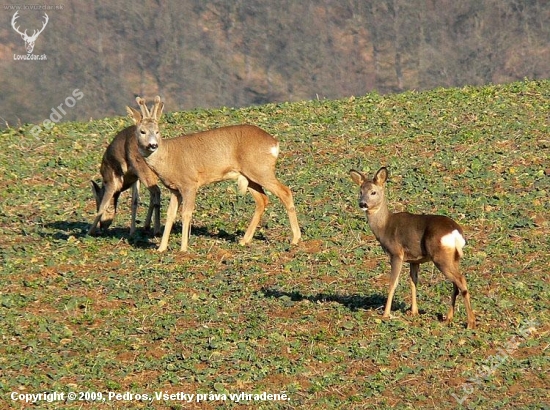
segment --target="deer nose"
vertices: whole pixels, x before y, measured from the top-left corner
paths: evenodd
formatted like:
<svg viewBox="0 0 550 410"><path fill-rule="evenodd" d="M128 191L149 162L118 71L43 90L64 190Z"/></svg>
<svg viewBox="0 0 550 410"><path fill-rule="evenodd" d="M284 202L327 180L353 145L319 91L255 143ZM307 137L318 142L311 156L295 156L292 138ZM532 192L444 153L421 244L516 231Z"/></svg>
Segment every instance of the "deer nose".
<svg viewBox="0 0 550 410"><path fill-rule="evenodd" d="M367 205L367 203L363 201L360 201L359 203L359 207L364 210L368 208Z"/></svg>
<svg viewBox="0 0 550 410"><path fill-rule="evenodd" d="M149 143L147 147L150 151L154 151L158 148L158 144L156 143Z"/></svg>

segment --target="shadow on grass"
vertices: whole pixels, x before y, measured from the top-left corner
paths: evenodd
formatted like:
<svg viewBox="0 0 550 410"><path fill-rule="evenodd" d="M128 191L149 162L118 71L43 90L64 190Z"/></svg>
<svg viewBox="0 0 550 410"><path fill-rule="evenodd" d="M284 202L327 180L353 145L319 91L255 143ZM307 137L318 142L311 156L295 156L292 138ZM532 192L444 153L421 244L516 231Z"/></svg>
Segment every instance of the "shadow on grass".
<svg viewBox="0 0 550 410"><path fill-rule="evenodd" d="M159 244L155 242L152 230L146 230L141 227L137 227L134 235L130 236L129 227L114 227L112 226L105 230L99 229L92 237L103 237L112 238L120 240L126 239L129 244L137 248L156 248ZM58 240L68 240L70 236L80 239L88 236L87 233L90 227L89 223L82 222L62 221L57 221L43 225L47 228L56 232L48 232L40 234L44 237L49 237ZM237 242L244 235L244 231L239 230L235 233L229 233L224 230L220 230L214 233L206 227L191 227L191 236L206 237L231 242ZM177 235L181 238L181 232L182 228L181 223L175 223L172 228L170 237L172 238ZM257 232L253 238L257 240L265 240L265 237ZM161 226L161 233L158 237L162 236L164 226Z"/></svg>
<svg viewBox="0 0 550 410"><path fill-rule="evenodd" d="M366 310L378 310L382 311L385 305L387 299L387 295L375 294L366 296L357 294L347 295L321 293L314 295L305 295L297 291L288 292L272 288L262 288L261 291L266 298L287 298L294 302L306 300L316 303L335 302L339 303L352 311L357 311L361 309ZM398 310L403 310L407 307L404 303L393 301L393 309Z"/></svg>
<svg viewBox="0 0 550 410"><path fill-rule="evenodd" d="M58 231L52 233L46 232L41 235L45 237L50 237L54 239L61 240L67 240L71 236L78 238L82 238L87 236L87 232L90 226L90 224L83 222L61 221L57 221L44 224L44 227L48 229ZM120 229L120 235L122 235L123 229Z"/></svg>
<svg viewBox="0 0 550 410"><path fill-rule="evenodd" d="M224 230L220 230L214 233L205 226L197 227L191 226L191 236L204 237L221 240L229 242L238 242L239 238L243 234L242 232L230 233ZM181 234L181 224L179 224L178 232ZM174 229L171 231L174 232Z"/></svg>
<svg viewBox="0 0 550 410"><path fill-rule="evenodd" d="M153 248L158 245L150 240L153 239L152 231L147 231L142 228L137 228L134 235L130 236L129 231L129 227L110 227L105 230L98 229L97 233L88 237L104 237L118 239L120 240L127 239L129 244L137 248ZM58 240L68 240L70 236L81 239L89 236L87 233L90 227L90 223L66 221L57 221L43 225L47 228L56 232L47 232L42 234L43 237L49 237Z"/></svg>

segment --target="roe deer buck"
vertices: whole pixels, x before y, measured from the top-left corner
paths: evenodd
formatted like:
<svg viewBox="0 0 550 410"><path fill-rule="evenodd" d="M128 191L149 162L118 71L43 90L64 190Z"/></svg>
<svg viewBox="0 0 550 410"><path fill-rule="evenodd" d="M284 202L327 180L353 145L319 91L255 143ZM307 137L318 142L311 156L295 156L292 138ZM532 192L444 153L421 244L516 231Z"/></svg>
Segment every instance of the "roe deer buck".
<svg viewBox="0 0 550 410"><path fill-rule="evenodd" d="M275 175L275 166L279 151L279 143L274 137L257 127L249 125L229 126L189 135L184 135L169 139L162 139L159 132L158 124L164 105L157 95L151 113L147 107L144 99L137 97L136 100L142 112L127 107L134 117L139 151L149 166L171 192L165 227L158 251L161 252L167 249L169 236L179 207L181 204L182 226L181 252L187 250L191 219L194 209L197 190L204 185L228 179L237 179L239 190L243 193L248 189L256 203L255 212L240 244L244 245L251 241L257 226L268 203L264 188L275 194L286 207L293 235L291 243L297 244L301 236L292 195L290 189L278 181Z"/></svg>
<svg viewBox="0 0 550 410"><path fill-rule="evenodd" d="M406 212L392 213L388 210L387 201L385 197L384 186L388 176L387 168L382 167L370 181L365 174L354 170L350 170L350 176L355 183L360 186L359 207L366 212L369 226L384 250L390 257L391 271L389 292L383 316L389 318L393 299L403 262L410 262L410 281L412 296L411 314L418 314L416 295L419 267L421 263L431 261L453 284L453 292L451 298L451 306L446 318L447 324L453 319L456 298L460 290L464 299L467 313L467 327L471 329L475 328L475 317L471 307L469 294L465 277L459 271L459 261L463 254L462 248L465 244L462 229L459 224L446 216L436 215L417 215Z"/></svg>
<svg viewBox="0 0 550 410"><path fill-rule="evenodd" d="M101 229L107 229L111 224L116 214L118 199L122 192L132 187L132 214L130 236L135 233L137 208L139 203L139 187L140 181L148 188L150 195L149 206L144 226L149 231L152 216L154 220L154 235L158 235L160 231L160 207L161 199L157 176L148 166L138 151L136 136L137 127L133 125L119 132L107 148L103 156L100 171L102 178L102 184L101 188L96 182L91 181L92 189L96 202L97 214L87 234L94 234L99 222Z"/></svg>

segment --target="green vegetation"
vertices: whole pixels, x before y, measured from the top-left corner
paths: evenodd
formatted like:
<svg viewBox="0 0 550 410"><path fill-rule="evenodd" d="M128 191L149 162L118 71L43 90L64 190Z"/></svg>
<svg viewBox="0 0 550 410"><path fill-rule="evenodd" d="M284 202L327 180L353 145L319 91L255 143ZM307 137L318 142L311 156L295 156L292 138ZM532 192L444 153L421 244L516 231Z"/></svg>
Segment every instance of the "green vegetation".
<svg viewBox="0 0 550 410"><path fill-rule="evenodd" d="M168 253L155 253L158 240L141 231L129 239L130 194L122 194L118 217L106 235L85 237L95 210L88 179L98 178L101 156L108 143L130 121L119 117L85 123L62 123L34 138L29 133L31 125L3 130L0 157L0 281L0 407L21 408L23 403L9 399L11 393L73 392L190 393L287 393L289 401L256 402L253 408L459 408L456 398L476 408L539 408L548 403L550 219L548 210L550 185L550 81L522 81L503 86L470 87L388 95L369 94L360 98L265 105L251 108L167 113L162 124L167 136L236 123L255 123L282 141L278 177L294 191L304 241L296 247L289 246L290 230L283 206L274 198L250 247L237 245L254 210L251 196L239 197L233 182L207 186L199 192L188 254L179 253L180 225L175 226ZM389 199L392 210L448 214L464 226L468 241L463 261L479 329L466 331L463 301L450 327L437 321L447 310L452 287L431 264L421 265L418 318L407 315L410 298L407 273L403 274L394 301L394 319L386 321L379 316L386 298L389 264L356 204L357 191L347 174L351 167L372 173L383 164L390 168ZM105 402L100 408L214 408L232 405L229 399L190 405L180 400ZM41 402L39 408L95 408L93 402ZM163 220L169 193L163 188ZM146 206L139 208L142 221Z"/></svg>

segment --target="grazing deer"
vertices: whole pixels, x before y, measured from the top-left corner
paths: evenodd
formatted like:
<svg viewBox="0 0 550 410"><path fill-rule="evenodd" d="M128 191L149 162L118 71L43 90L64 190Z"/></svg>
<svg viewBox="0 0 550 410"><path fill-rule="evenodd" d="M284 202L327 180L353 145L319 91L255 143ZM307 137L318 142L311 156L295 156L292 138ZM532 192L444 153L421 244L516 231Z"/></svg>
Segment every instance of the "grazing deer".
<svg viewBox="0 0 550 410"><path fill-rule="evenodd" d="M264 188L275 194L286 207L293 235L292 244L297 244L301 236L292 195L290 189L278 181L275 175L275 166L279 151L279 143L274 137L257 127L249 125L229 126L189 135L184 135L170 139L161 139L158 124L164 105L157 95L151 113L142 98L135 98L142 113L128 106L128 111L132 114L135 122L139 152L171 193L164 232L158 249L159 253L166 250L170 233L179 207L181 204L182 229L181 251L187 251L191 220L194 209L197 190L204 185L228 179L237 179L239 190L243 193L248 189L256 203L255 212L240 244L244 245L251 241L257 226L268 203Z"/></svg>
<svg viewBox="0 0 550 410"><path fill-rule="evenodd" d="M469 294L465 277L459 271L459 261L463 254L462 248L465 244L462 229L459 224L446 216L438 215L417 215L406 212L392 213L388 210L387 201L385 197L384 186L388 176L388 170L383 166L371 180L364 174L354 170L350 170L350 176L355 183L360 186L359 201L359 207L366 212L369 226L384 250L390 257L391 271L389 292L383 317L389 318L393 299L403 262L410 262L410 281L412 296L411 314L418 314L416 295L419 267L421 263L432 261L435 265L453 284L453 292L451 298L451 306L446 318L447 324L453 319L456 298L460 290L464 299L468 318L467 327L471 329L475 328L475 317L471 307Z"/></svg>
<svg viewBox="0 0 550 410"><path fill-rule="evenodd" d="M150 229L151 220L154 216L154 235L160 234L160 207L161 199L157 176L148 166L138 151L136 136L137 127L133 125L119 132L107 148L103 156L100 171L103 180L101 188L96 182L91 181L93 194L95 198L97 213L88 234L94 234L99 222L101 229L107 229L111 224L116 214L118 199L121 193L131 187L132 191L132 214L130 235L134 234L136 227L136 217L139 200L139 187L140 181L148 188L150 195L149 206L144 226L146 230Z"/></svg>

